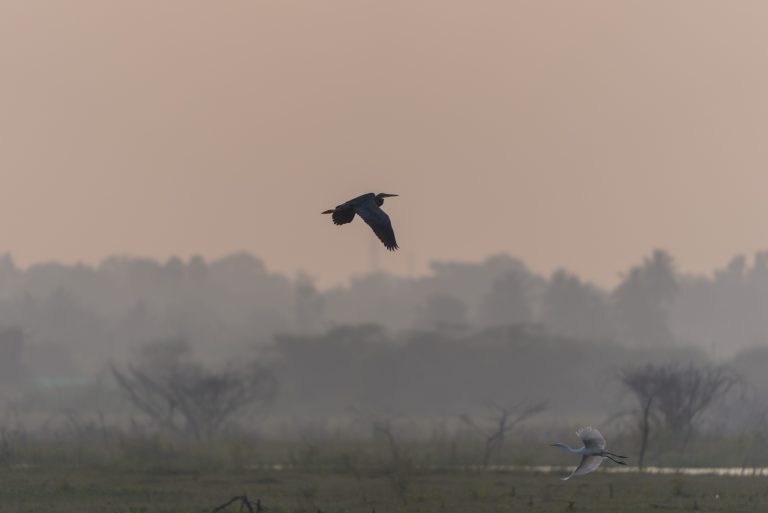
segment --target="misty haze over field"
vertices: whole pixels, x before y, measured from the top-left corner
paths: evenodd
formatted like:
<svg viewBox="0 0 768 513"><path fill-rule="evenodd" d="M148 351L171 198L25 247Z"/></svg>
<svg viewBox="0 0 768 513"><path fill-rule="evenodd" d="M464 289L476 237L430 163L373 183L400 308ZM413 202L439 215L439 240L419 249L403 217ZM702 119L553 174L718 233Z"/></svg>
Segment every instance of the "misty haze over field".
<svg viewBox="0 0 768 513"><path fill-rule="evenodd" d="M4 0L0 5L0 140L0 255L0 290L0 470L37 461L139 463L160 468L173 453L181 468L213 451L224 468L245 468L253 463L318 463L317 452L352 475L350 455L373 464L386 460L390 477L412 464L541 463L546 440L585 423L604 429L607 438L653 464L768 465L768 267L767 232L768 2L606 0L474 2L449 0L199 1ZM320 212L368 192L396 194L385 205L400 249L388 253L360 218L340 228Z"/></svg>
<svg viewBox="0 0 768 513"><path fill-rule="evenodd" d="M269 271L257 257L242 252L210 262L198 257L163 261L113 256L97 266L47 264L21 269L6 255L0 265L0 315L4 328L0 335L0 365L6 400L17 406L18 391L86 390L96 382L114 387L107 365L148 364L161 353L146 353L146 347L176 341L179 352L210 368L253 359L273 371L279 388L269 410L271 414L324 417L343 415L358 405L394 415L453 416L494 403L545 401L561 416L607 416L615 412L617 370L624 365L666 361L726 363L744 373L760 399L768 401L768 383L762 370L768 361L768 319L760 305L768 304L768 252L749 259L739 256L709 276L680 274L670 254L657 250L626 271L617 287L606 291L562 270L546 277L530 272L523 261L501 254L480 262L434 262L431 274L411 279L379 273L352 278L348 284L320 291L306 275L291 277ZM97 406L75 394L71 408L88 412Z"/></svg>

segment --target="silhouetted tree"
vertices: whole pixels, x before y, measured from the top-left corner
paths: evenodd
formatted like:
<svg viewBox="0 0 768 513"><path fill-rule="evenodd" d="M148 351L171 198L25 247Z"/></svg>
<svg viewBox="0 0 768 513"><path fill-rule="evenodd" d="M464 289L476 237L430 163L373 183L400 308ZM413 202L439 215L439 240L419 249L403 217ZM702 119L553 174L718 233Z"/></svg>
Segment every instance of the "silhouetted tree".
<svg viewBox="0 0 768 513"><path fill-rule="evenodd" d="M418 311L418 316L416 322L417 327L429 329L446 330L464 329L467 325L467 306L461 301L452 295L446 294L435 294L429 296L422 307Z"/></svg>
<svg viewBox="0 0 768 513"><path fill-rule="evenodd" d="M710 407L717 401L723 398L737 386L741 383L741 379L725 367L705 365L701 366L670 364L659 368L659 378L662 383L661 390L658 395L657 406L667 428L681 439L681 450L685 449L694 430L694 422Z"/></svg>
<svg viewBox="0 0 768 513"><path fill-rule="evenodd" d="M322 328L325 303L325 297L317 291L311 278L301 272L297 277L294 286L294 304L297 326L300 332L305 333L316 331Z"/></svg>
<svg viewBox="0 0 768 513"><path fill-rule="evenodd" d="M590 339L596 340L603 339L610 339L615 333L612 323L611 310L605 293L595 287L582 282L579 278L560 269L552 275L544 295L542 321L549 331L556 334L573 338Z"/></svg>
<svg viewBox="0 0 768 513"><path fill-rule="evenodd" d="M617 377L623 388L633 396L637 404L635 414L640 435L640 445L638 459L638 468L643 469L647 447L652 426L654 420L655 408L664 385L664 372L656 366L649 364L641 367L629 366L620 370Z"/></svg>
<svg viewBox="0 0 768 513"><path fill-rule="evenodd" d="M481 307L480 314L480 320L482 324L490 326L531 323L533 319L533 311L529 294L530 284L529 278L525 273L518 271L513 271L504 274L495 281L490 292L486 297Z"/></svg>
<svg viewBox="0 0 768 513"><path fill-rule="evenodd" d="M622 339L637 346L668 344L673 340L668 320L670 306L678 291L678 285L671 255L661 250L655 250L652 256L646 259L642 266L634 267L617 288L613 294Z"/></svg>
<svg viewBox="0 0 768 513"><path fill-rule="evenodd" d="M137 364L121 369L112 364L112 372L118 384L134 405L156 425L181 435L201 439L213 437L234 415L258 404L262 405L273 399L276 389L276 381L271 372L257 362L241 365L231 365L219 370L211 370L192 360L188 346L182 339L154 342L143 347Z"/></svg>
<svg viewBox="0 0 768 513"><path fill-rule="evenodd" d="M0 329L0 383L13 383L18 381L22 378L23 366L22 359L24 344L24 333L18 326L2 326Z"/></svg>
<svg viewBox="0 0 768 513"><path fill-rule="evenodd" d="M697 366L690 364L684 367L675 362L661 365L648 364L641 367L628 366L619 371L618 378L624 389L631 393L637 402L636 415L641 438L638 466L642 469L652 422L662 425L672 433L678 436L681 442L681 450L685 449L694 429L694 422L710 407L717 401L723 398L741 383L741 378L724 367L707 365Z"/></svg>
<svg viewBox="0 0 768 513"><path fill-rule="evenodd" d="M522 404L509 407L502 407L494 404L489 406L492 413L489 419L490 428L484 428L477 424L473 418L466 414L460 416L461 420L484 438L484 448L482 460L483 468L488 466L492 456L502 451L506 436L513 428L547 409L547 401Z"/></svg>
<svg viewBox="0 0 768 513"><path fill-rule="evenodd" d="M418 279L415 283L419 288L423 288L430 294L448 294L461 300L468 308L469 312L476 313L497 279L508 273L520 273L531 276L530 272L521 260L504 254L491 256L482 262L435 261L430 263L431 275Z"/></svg>

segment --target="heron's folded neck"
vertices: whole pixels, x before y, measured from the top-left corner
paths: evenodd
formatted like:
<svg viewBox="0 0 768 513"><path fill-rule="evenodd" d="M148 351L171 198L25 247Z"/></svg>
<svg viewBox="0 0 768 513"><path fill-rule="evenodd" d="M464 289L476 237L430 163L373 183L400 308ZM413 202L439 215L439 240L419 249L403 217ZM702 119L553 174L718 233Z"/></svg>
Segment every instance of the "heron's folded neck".
<svg viewBox="0 0 768 513"><path fill-rule="evenodd" d="M553 443L552 446L558 447L563 449L569 452L576 453L578 453L582 451L579 449L573 448L563 443Z"/></svg>

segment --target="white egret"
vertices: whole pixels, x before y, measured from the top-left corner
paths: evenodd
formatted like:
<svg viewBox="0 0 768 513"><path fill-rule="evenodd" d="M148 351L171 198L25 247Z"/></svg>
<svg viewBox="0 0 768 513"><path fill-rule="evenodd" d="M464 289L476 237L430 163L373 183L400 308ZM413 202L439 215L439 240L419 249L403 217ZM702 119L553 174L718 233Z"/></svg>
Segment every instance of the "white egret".
<svg viewBox="0 0 768 513"><path fill-rule="evenodd" d="M553 443L551 446L559 447L569 452L583 455L582 456L581 462L571 474L560 479L567 480L573 476L586 474L592 472L597 469L605 458L607 458L616 463L622 465L627 465L622 459L627 457L612 453L605 450L606 442L601 433L596 429L590 426L579 429L576 433L578 437L582 440L584 446L580 448L572 448L563 443Z"/></svg>

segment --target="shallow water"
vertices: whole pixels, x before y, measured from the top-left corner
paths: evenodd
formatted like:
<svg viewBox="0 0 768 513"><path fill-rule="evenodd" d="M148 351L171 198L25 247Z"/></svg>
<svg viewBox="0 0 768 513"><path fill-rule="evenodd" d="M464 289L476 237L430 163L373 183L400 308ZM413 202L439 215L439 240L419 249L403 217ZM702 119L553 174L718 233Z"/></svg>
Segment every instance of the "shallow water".
<svg viewBox="0 0 768 513"><path fill-rule="evenodd" d="M748 468L738 467L666 467L650 466L644 467L642 471L637 466L610 466L604 465L597 471L608 473L638 473L657 474L664 475L668 474L691 475L743 476L747 477L758 476L768 476L768 467L752 467ZM526 471L548 473L553 473L558 472L569 473L574 467L569 467L545 465L538 466L489 466L488 470L513 471Z"/></svg>
<svg viewBox="0 0 768 513"><path fill-rule="evenodd" d="M768 476L768 467L666 467L650 466L644 467L642 471L637 466L612 466L604 465L596 472L613 473L639 473L665 475L690 475L741 476L745 477ZM468 466L456 467L455 470L472 471L480 471L484 470L491 471L555 473L566 475L572 471L574 467L570 466L541 465L535 466L503 465L491 465L487 467L477 466ZM295 467L291 465L273 464L275 465L253 465L248 468L269 469L279 471L294 469ZM429 470L446 470L446 467L434 467Z"/></svg>

